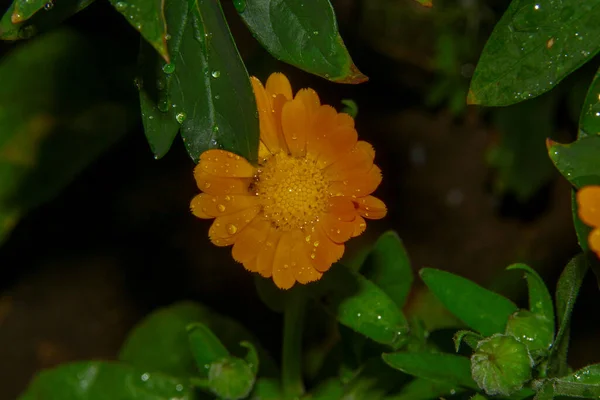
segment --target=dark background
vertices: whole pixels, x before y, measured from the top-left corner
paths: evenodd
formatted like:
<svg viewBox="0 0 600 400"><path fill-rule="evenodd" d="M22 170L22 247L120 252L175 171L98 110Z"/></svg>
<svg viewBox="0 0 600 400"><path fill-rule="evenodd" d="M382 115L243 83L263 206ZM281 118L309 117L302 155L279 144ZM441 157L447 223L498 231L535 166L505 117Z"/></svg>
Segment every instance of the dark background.
<svg viewBox="0 0 600 400"><path fill-rule="evenodd" d="M192 174L193 166L178 137L169 153L162 160L153 160L139 121L136 128L84 171L56 199L26 214L0 250L0 399L15 399L37 370L75 359L114 359L126 334L139 319L156 308L183 299L198 300L223 313L236 318L257 333L265 346L278 355L282 317L269 311L256 297L252 277L230 257L230 248L213 247L206 236L210 222L198 220L189 213L188 203L197 191ZM372 242L383 230L395 229L403 240L416 270L425 266L449 270L506 293L525 305L524 284L519 273L502 271L513 262L526 262L538 269L552 289L562 269L578 249L571 221L569 184L557 175L528 201L519 202L514 195L492 191L494 172L486 163L485 152L499 137L486 114L473 107L456 116L445 106L426 106L426 95L438 72L430 64L435 55L436 25L444 22L432 19L409 0L396 0L407 11L402 20L380 21L381 15L390 15L386 1L334 0L342 34L357 66L371 79L361 86L337 85L274 61L251 37L227 1L223 1L235 36L250 73L263 79L276 69L287 73L295 89L312 86L325 102L339 108L341 99L352 98L359 104L357 126L360 136L373 144L385 179L376 194L389 206L388 218L370 223L367 232L347 245L349 255ZM117 53L127 55L115 62L123 66L134 66L139 40L137 33L104 1L99 1L67 22L100 46L112 45ZM570 359L574 367L600 361L600 351L596 339L600 323L594 311L599 298L595 279L588 275L574 313ZM489 0L476 40L465 41L477 55L507 2ZM568 139L576 130L576 124L566 116L568 104L562 104L556 123L559 134ZM0 43L0 56L20 44ZM8 7L8 1L1 0L0 9Z"/></svg>

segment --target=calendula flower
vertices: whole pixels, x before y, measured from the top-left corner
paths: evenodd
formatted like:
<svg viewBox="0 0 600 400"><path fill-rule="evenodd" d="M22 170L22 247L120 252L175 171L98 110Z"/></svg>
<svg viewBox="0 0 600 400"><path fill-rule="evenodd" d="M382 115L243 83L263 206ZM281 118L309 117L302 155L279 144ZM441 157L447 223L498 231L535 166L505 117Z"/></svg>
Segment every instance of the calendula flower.
<svg viewBox="0 0 600 400"><path fill-rule="evenodd" d="M588 241L590 249L596 253L600 258L600 186L586 186L577 192L578 213L581 220L586 224L594 228L588 236Z"/></svg>
<svg viewBox="0 0 600 400"><path fill-rule="evenodd" d="M297 282L304 284L317 280L343 255L346 241L363 233L366 227L365 218L378 219L386 216L386 207L382 201L370 195L381 183L381 171L373 162L375 152L371 145L363 141L358 141L353 118L344 113L338 113L333 107L321 104L317 93L311 89L302 89L294 97L288 80L282 73L273 73L264 87L257 78L251 78L258 108L260 125L259 162L254 166L238 155L222 150L210 150L203 153L194 172L199 189L204 192L196 196L191 203L191 210L198 218L215 219L209 231L210 240L217 246L233 245L232 254L234 259L243 264L246 269L271 278L279 288L289 289Z"/></svg>

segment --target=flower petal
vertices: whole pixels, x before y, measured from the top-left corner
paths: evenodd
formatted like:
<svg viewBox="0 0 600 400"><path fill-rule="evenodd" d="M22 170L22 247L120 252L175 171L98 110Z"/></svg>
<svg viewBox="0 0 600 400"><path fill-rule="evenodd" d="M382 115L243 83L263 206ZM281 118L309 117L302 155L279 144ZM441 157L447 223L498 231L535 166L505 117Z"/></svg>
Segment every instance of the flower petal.
<svg viewBox="0 0 600 400"><path fill-rule="evenodd" d="M277 245L273 261L273 270L272 274L274 283L281 289L289 289L294 285L295 279L292 270L292 261L291 252L293 244L293 240L291 232L287 231L282 233L281 237Z"/></svg>
<svg viewBox="0 0 600 400"><path fill-rule="evenodd" d="M257 258L257 270L262 276L267 278L272 276L273 267L273 263L275 255L275 251L277 247L279 240L281 236L281 232L275 228L271 227L267 239L263 243L259 251Z"/></svg>
<svg viewBox="0 0 600 400"><path fill-rule="evenodd" d="M232 251L232 255L235 260L242 263L246 263L257 256L262 245L267 238L270 231L270 223L263 219L255 218L246 228L242 230L236 239Z"/></svg>
<svg viewBox="0 0 600 400"><path fill-rule="evenodd" d="M332 123L334 128L327 131L321 131L318 135L324 136L320 144L318 159L318 165L323 168L333 163L344 155L352 150L357 143L358 135L353 126L353 121L351 126L347 121L342 124L339 123L339 114L336 114ZM322 114L324 111L319 110L317 117L325 118ZM327 128L332 125L323 125ZM315 127L314 129L320 129Z"/></svg>
<svg viewBox="0 0 600 400"><path fill-rule="evenodd" d="M245 269L251 272L258 272L257 263L257 257L256 257L244 262L243 265Z"/></svg>
<svg viewBox="0 0 600 400"><path fill-rule="evenodd" d="M337 111L332 107L328 105L321 105L315 113L312 123L307 136L307 154L316 160L323 150L323 146L330 147L328 137L337 127L336 121Z"/></svg>
<svg viewBox="0 0 600 400"><path fill-rule="evenodd" d="M282 73L272 73L267 80L266 85L266 89L269 94L273 95L280 94L284 95L286 99L291 100L293 98L291 85L289 81L286 76Z"/></svg>
<svg viewBox="0 0 600 400"><path fill-rule="evenodd" d="M352 237L356 237L362 234L366 229L366 222L363 217L359 216L358 215L354 221L352 221L352 222L354 226L354 231L352 235Z"/></svg>
<svg viewBox="0 0 600 400"><path fill-rule="evenodd" d="M292 260L292 270L295 278L299 283L306 284L318 280L322 277L322 273L318 272L313 266L304 249L304 235L299 229L292 232L293 241L294 241L291 253Z"/></svg>
<svg viewBox="0 0 600 400"><path fill-rule="evenodd" d="M256 170L247 160L236 154L222 150L214 149L212 150L207 150L201 154L198 166L202 170L213 175L221 177L251 178L256 174Z"/></svg>
<svg viewBox="0 0 600 400"><path fill-rule="evenodd" d="M352 236L354 232L354 226L353 222L345 221L341 221L334 217L330 214L326 214L321 217L321 221L323 229L327 235L333 242L338 243L343 243L349 240Z"/></svg>
<svg viewBox="0 0 600 400"><path fill-rule="evenodd" d="M201 169L198 165L194 171L196 182L199 189L207 193L216 195L223 194L249 194L249 187L254 180L251 178L226 178L213 175L201 170Z"/></svg>
<svg viewBox="0 0 600 400"><path fill-rule="evenodd" d="M368 195L373 192L374 192L381 182L382 178L381 171L376 165L374 165L368 172L353 174L348 180L332 182L330 186L330 192L332 196L352 196L359 197Z"/></svg>
<svg viewBox="0 0 600 400"><path fill-rule="evenodd" d="M190 207L192 214L199 218L204 219L211 219L215 217L210 215L206 214L206 209L207 208L202 205L203 201L203 197L208 195L201 193L193 198L190 204Z"/></svg>
<svg viewBox="0 0 600 400"><path fill-rule="evenodd" d="M595 229L591 231L588 237L588 242L591 249L600 257L600 229Z"/></svg>
<svg viewBox="0 0 600 400"><path fill-rule="evenodd" d="M363 217L371 219L380 219L384 217L387 213L387 209L384 203L379 199L373 196L368 196L354 200L358 208L357 211Z"/></svg>
<svg viewBox="0 0 600 400"><path fill-rule="evenodd" d="M251 81L255 96L259 115L260 133L260 138L271 153L278 153L281 149L281 142L282 138L280 138L277 127L277 121L273 112L272 101L269 94L265 90L261 82L256 77L251 77Z"/></svg>
<svg viewBox="0 0 600 400"><path fill-rule="evenodd" d="M232 214L217 217L209 230L209 236L211 241L215 242L214 239L227 239L232 238L239 234L256 216L260 210L259 206L244 209Z"/></svg>
<svg viewBox="0 0 600 400"><path fill-rule="evenodd" d="M207 215L212 218L231 214L247 208L253 207L258 205L259 201L258 197L250 194L246 195L213 195L202 193L194 198L192 201L192 211L196 216L196 212L202 215ZM206 218L199 215L200 218Z"/></svg>
<svg viewBox="0 0 600 400"><path fill-rule="evenodd" d="M308 125L308 114L304 103L299 99L294 99L294 100L286 102L283 106L281 118L283 132L288 149L292 156L300 157L306 155L306 136Z"/></svg>
<svg viewBox="0 0 600 400"><path fill-rule="evenodd" d="M578 212L580 219L587 225L595 227L600 227L600 186L585 186L577 192Z"/></svg>
<svg viewBox="0 0 600 400"><path fill-rule="evenodd" d="M305 251L315 269L320 272L325 272L330 268L332 264L340 259L344 251L344 245L335 243L329 239L329 238L319 225L317 225L308 230L307 236L305 238Z"/></svg>
<svg viewBox="0 0 600 400"><path fill-rule="evenodd" d="M368 143L364 141L358 141L355 147L349 152L327 167L324 171L325 177L333 181L342 181L347 180L354 174L369 171L373 165L373 161L374 151L372 146Z"/></svg>
<svg viewBox="0 0 600 400"><path fill-rule="evenodd" d="M328 207L327 212L332 215L336 217L339 221L353 221L357 216L356 209L353 202L350 197L338 196L336 197L330 197L328 200Z"/></svg>
<svg viewBox="0 0 600 400"><path fill-rule="evenodd" d="M299 90L295 97L297 99L301 101L304 105L307 112L309 118L312 119L320 107L321 106L320 101L318 95L314 90L309 88Z"/></svg>

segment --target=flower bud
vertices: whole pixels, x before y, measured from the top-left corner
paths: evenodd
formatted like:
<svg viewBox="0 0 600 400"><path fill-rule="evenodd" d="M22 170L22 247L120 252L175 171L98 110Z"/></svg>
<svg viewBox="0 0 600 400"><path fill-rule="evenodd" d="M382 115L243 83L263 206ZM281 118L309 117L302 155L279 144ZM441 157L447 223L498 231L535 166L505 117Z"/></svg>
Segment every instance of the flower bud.
<svg viewBox="0 0 600 400"><path fill-rule="evenodd" d="M497 334L479 342L476 350L471 359L471 368L472 376L479 386L489 395L502 395L507 396L521 389L524 383L530 380L532 370L533 362L526 345L516 340L513 336Z"/></svg>
<svg viewBox="0 0 600 400"><path fill-rule="evenodd" d="M252 389L255 381L255 376L251 368L244 360L230 356L220 360L211 364L209 369L208 376L209 385L212 391L220 398L227 400L233 400L246 398Z"/></svg>

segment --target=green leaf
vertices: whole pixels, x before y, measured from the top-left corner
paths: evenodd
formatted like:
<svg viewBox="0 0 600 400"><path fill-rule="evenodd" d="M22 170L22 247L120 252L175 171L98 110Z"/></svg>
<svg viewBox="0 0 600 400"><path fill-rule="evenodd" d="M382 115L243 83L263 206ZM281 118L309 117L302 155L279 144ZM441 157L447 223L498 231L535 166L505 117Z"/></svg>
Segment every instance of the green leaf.
<svg viewBox="0 0 600 400"><path fill-rule="evenodd" d="M108 362L79 362L60 366L54 369L43 371L32 381L27 390L18 400L94 400L117 399L144 400L169 400L173 399L190 400L196 398L186 380L172 377L158 373L148 373L144 370L121 364Z"/></svg>
<svg viewBox="0 0 600 400"><path fill-rule="evenodd" d="M187 331L191 350L197 365L199 371L206 372L207 374L211 364L229 356L229 352L227 349L208 327L200 323L193 323L185 327Z"/></svg>
<svg viewBox="0 0 600 400"><path fill-rule="evenodd" d="M221 399L233 400L237 400L245 398L249 395L253 387L256 378L252 371L252 368L243 360L236 357L227 357L211 363L208 372L208 383L211 391Z"/></svg>
<svg viewBox="0 0 600 400"><path fill-rule="evenodd" d="M518 309L514 303L502 296L488 290L466 279L444 271L429 268L425 268L420 271L421 278L427 286L450 311L471 328L486 336L504 331L508 318Z"/></svg>
<svg viewBox="0 0 600 400"><path fill-rule="evenodd" d="M166 0L110 0L110 2L125 18L158 52L163 57L167 63L171 61L167 47L167 27L163 7Z"/></svg>
<svg viewBox="0 0 600 400"><path fill-rule="evenodd" d="M339 400L343 398L344 392L344 386L338 379L332 378L321 383L314 390L310 395L310 400Z"/></svg>
<svg viewBox="0 0 600 400"><path fill-rule="evenodd" d="M142 73L139 82L141 107L145 133L155 157L159 158L166 154L179 128L189 154L196 163L201 153L212 148L220 148L240 155L252 162L257 161L259 127L255 101L248 74L235 46L218 0L191 1L165 0L165 13L168 29L171 63L167 64L147 46L142 46L140 56Z"/></svg>
<svg viewBox="0 0 600 400"><path fill-rule="evenodd" d="M397 348L407 339L408 323L404 316L395 303L379 288L361 275L340 264L335 264L322 279L309 287L327 311L336 316L339 322L355 331L364 335L377 342Z"/></svg>
<svg viewBox="0 0 600 400"><path fill-rule="evenodd" d="M430 8L434 6L433 5L432 0L416 0L418 3L425 7L426 7Z"/></svg>
<svg viewBox="0 0 600 400"><path fill-rule="evenodd" d="M494 188L496 192L503 194L507 192L514 193L519 201L524 202L528 200L555 176L555 170L548 157L545 146L546 138L553 136L555 129L553 117L556 113L558 96L550 94L510 107L497 108L492 110L493 123L500 135L498 143L492 146L486 154L487 161L495 169ZM532 119L530 115L538 115L540 118Z"/></svg>
<svg viewBox="0 0 600 400"><path fill-rule="evenodd" d="M410 261L401 240L395 232L390 231L381 235L368 257L361 271L362 274L378 286L396 303L399 308L403 308L411 288L413 277Z"/></svg>
<svg viewBox="0 0 600 400"><path fill-rule="evenodd" d="M36 34L53 28L72 15L82 10L91 4L95 0L75 0L45 1L35 0L31 3L26 0L19 0L19 3L23 3L31 6L26 13L15 9L17 2L13 2L0 20L0 40L9 40L28 39ZM31 13L40 3L42 3L43 11ZM14 15L20 13L22 17L18 17ZM54 6L43 6L51 4ZM29 17L24 17L30 13Z"/></svg>
<svg viewBox="0 0 600 400"><path fill-rule="evenodd" d="M559 2L552 0L513 0L508 9L497 24L484 49L474 73L468 98L468 103L492 106L501 106L513 104L539 95L553 88L564 78L594 56L600 49L600 26L597 22L600 17L600 0L593 0L577 3L567 1Z"/></svg>
<svg viewBox="0 0 600 400"><path fill-rule="evenodd" d="M525 278L527 279L529 295L529 305L530 311L545 318L550 325L550 331L554 333L554 322L555 318L552 298L548 289L543 280L536 271L526 265L521 263L517 263L508 267L507 270L521 270L525 271Z"/></svg>
<svg viewBox="0 0 600 400"><path fill-rule="evenodd" d="M568 367L566 358L567 354L570 320L571 314L581 285L589 267L584 254L579 254L571 260L563 271L557 284L556 293L556 309L559 329L550 354L550 369L549 376L561 376L567 373Z"/></svg>
<svg viewBox="0 0 600 400"><path fill-rule="evenodd" d="M274 312L282 313L284 309L286 300L288 296L288 291L283 291L276 286L271 278L265 278L257 274L254 277L254 281L258 296L265 305ZM294 291L294 288L290 289Z"/></svg>
<svg viewBox="0 0 600 400"><path fill-rule="evenodd" d="M294 0L236 0L234 3L240 15L253 34L264 47L276 58L306 71L336 82L345 83L361 83L368 79L355 66L338 32L337 24L333 8L328 0L313 0L309 2L301 2Z"/></svg>
<svg viewBox="0 0 600 400"><path fill-rule="evenodd" d="M341 102L345 107L342 110L342 112L347 114L351 116L352 118L356 119L358 112L358 106L356 102L354 100L350 99L342 99Z"/></svg>
<svg viewBox="0 0 600 400"><path fill-rule="evenodd" d="M47 7L49 11L53 7L54 3L47 0L14 0L13 5L14 8L11 17L11 22L16 23L22 22L30 18L37 12L48 5Z"/></svg>
<svg viewBox="0 0 600 400"><path fill-rule="evenodd" d="M463 341L467 343L467 345L473 349L475 349L480 341L484 339L482 336L474 332L467 330L459 330L454 334L453 339L455 346L455 351L458 352Z"/></svg>
<svg viewBox="0 0 600 400"><path fill-rule="evenodd" d="M5 77L0 88L0 224L0 241L4 240L20 217L30 210L52 199L88 165L130 130L135 122L135 107L127 103L127 90L115 84L114 77L109 75L103 64L104 48L95 49L91 42L72 32L66 31L55 31L26 43L6 55L0 62L0 76ZM44 72L40 73L40 65L44 65Z"/></svg>
<svg viewBox="0 0 600 400"><path fill-rule="evenodd" d="M566 179L578 188L592 183L596 184L600 183L600 165L597 161L600 150L600 136L594 135L593 136L583 137L570 144L563 145L552 141L548 141L547 146L549 155L556 167Z"/></svg>
<svg viewBox="0 0 600 400"><path fill-rule="evenodd" d="M252 392L249 398L251 400L279 400L283 398L280 385L279 380L274 379L270 378L259 378L256 382Z"/></svg>
<svg viewBox="0 0 600 400"><path fill-rule="evenodd" d="M469 359L465 357L449 354L441 353L419 352L412 353L404 352L390 353L382 355L384 361L392 367L414 376L421 378L438 381L451 382L464 387L477 390L478 386L473 380L471 376L471 365Z"/></svg>
<svg viewBox="0 0 600 400"><path fill-rule="evenodd" d="M580 131L587 135L600 135L600 69L596 74L593 81L588 90L580 115L579 124Z"/></svg>
<svg viewBox="0 0 600 400"><path fill-rule="evenodd" d="M211 310L199 304L188 302L183 302L155 311L139 323L130 334L120 351L119 359L135 366L142 367L150 371L156 371L178 376L198 376L198 371L194 357L190 349L186 327L193 323L200 322L204 324L217 334L220 340L230 352L239 357L245 357L246 349L238 344L247 339L255 345L262 365L261 372L267 376L275 375L276 369L274 362L258 343L251 333L235 321L217 314Z"/></svg>
<svg viewBox="0 0 600 400"><path fill-rule="evenodd" d="M381 351L375 357L368 359L358 370L358 372L345 386L343 399L378 399L382 398L388 393L401 386L408 380L408 376L395 369L389 367L381 358Z"/></svg>
<svg viewBox="0 0 600 400"><path fill-rule="evenodd" d="M556 395L561 395L577 397L594 398L598 398L600 395L600 364L593 364L578 370L571 374L557 379L554 385Z"/></svg>
<svg viewBox="0 0 600 400"><path fill-rule="evenodd" d="M546 357L554 339L554 320L549 320L545 317L531 312L527 310L519 310L510 317L506 329L506 334L512 336L526 345L532 357L536 360L542 359Z"/></svg>
<svg viewBox="0 0 600 400"><path fill-rule="evenodd" d="M386 400L428 400L442 398L463 392L464 390L455 383L420 378L416 378L402 387L401 391L396 395L387 397Z"/></svg>

